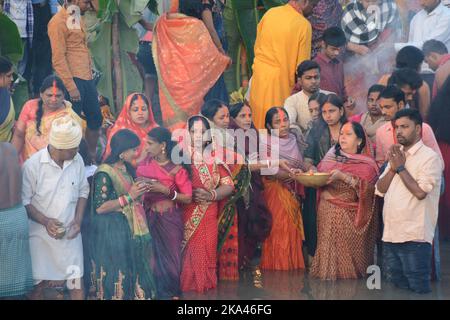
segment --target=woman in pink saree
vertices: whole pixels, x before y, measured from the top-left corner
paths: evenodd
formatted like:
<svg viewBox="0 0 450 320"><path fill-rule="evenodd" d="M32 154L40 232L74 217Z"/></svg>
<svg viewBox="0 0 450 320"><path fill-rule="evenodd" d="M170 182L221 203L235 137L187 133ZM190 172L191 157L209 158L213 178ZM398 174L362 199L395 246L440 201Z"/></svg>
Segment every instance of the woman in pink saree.
<svg viewBox="0 0 450 320"><path fill-rule="evenodd" d="M183 238L183 205L191 203L192 191L192 184L185 168L172 162L171 155L176 143L171 140L171 133L166 128L158 127L150 131L146 142L149 155L137 168L137 176L149 184L149 191L144 196L144 206L147 216L148 223L153 242L155 257L153 268L154 274L157 279L157 295L159 299L176 299L181 295L180 286L181 262L181 245Z"/></svg>

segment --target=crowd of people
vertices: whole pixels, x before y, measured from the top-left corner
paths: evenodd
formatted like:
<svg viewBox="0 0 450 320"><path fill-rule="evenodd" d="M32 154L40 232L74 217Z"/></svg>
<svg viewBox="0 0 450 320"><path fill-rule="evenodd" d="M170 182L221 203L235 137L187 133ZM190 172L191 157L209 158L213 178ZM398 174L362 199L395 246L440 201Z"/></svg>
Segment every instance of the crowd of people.
<svg viewBox="0 0 450 320"><path fill-rule="evenodd" d="M152 27L143 18L139 23L153 36L141 38L142 62L146 74L144 91L128 94L116 119L109 113L107 98L98 95L83 20L71 19L74 7L82 13L95 7L90 0L66 0L62 6L50 1L4 1L5 12L17 19L24 2L27 8L58 6L47 25L52 70L40 82L36 97L26 102L16 117L10 90L15 71L21 71L6 58L0 56L0 184L5 186L0 193L0 297L24 297L44 300L51 289L61 298L105 300L179 299L187 291L205 292L220 285L219 281L237 281L247 277L256 288L264 287L264 270L305 270L312 277L327 281L364 278L369 265L379 264L386 279L402 289L429 294L432 280L440 280L439 241L450 239L450 115L450 9L440 0L399 1L389 0L357 0L349 1L291 0L266 12L258 25L253 73L246 96L228 95L223 73L230 64L222 21L223 0L174 0ZM303 186L297 178L304 174L329 173L328 181L320 187ZM154 114L155 78L158 82L161 122Z"/></svg>

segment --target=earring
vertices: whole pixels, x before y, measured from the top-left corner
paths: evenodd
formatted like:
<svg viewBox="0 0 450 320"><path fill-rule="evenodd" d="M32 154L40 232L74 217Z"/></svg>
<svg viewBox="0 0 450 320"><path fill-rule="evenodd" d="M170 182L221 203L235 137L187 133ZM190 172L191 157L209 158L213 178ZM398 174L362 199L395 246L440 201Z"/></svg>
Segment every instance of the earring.
<svg viewBox="0 0 450 320"><path fill-rule="evenodd" d="M119 157L120 160L123 160L123 154L120 154Z"/></svg>
<svg viewBox="0 0 450 320"><path fill-rule="evenodd" d="M165 154L166 153L165 150L166 149L162 149L162 154Z"/></svg>

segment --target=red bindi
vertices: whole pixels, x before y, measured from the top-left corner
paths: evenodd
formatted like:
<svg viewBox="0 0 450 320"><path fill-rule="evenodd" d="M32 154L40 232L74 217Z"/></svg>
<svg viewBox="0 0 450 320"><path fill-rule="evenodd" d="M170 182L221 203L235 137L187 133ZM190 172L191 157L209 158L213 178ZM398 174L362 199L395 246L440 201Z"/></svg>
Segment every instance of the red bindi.
<svg viewBox="0 0 450 320"><path fill-rule="evenodd" d="M285 124L285 120L284 118L285 114L281 108L279 108L278 111L279 118L280 124L280 126L283 126Z"/></svg>
<svg viewBox="0 0 450 320"><path fill-rule="evenodd" d="M52 94L53 92L52 98L53 102L56 102L57 89L58 89L57 87L56 80L53 81Z"/></svg>
<svg viewBox="0 0 450 320"><path fill-rule="evenodd" d="M138 95L138 100L137 98L138 103L138 107L140 112L143 112L143 109L145 104L144 100L143 100L141 95Z"/></svg>

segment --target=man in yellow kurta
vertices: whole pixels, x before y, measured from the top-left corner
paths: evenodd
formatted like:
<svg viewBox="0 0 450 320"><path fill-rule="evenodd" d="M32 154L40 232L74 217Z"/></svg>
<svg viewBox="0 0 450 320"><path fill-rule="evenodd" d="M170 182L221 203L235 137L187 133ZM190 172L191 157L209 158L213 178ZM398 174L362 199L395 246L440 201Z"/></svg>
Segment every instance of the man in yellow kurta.
<svg viewBox="0 0 450 320"><path fill-rule="evenodd" d="M297 67L302 61L310 59L312 35L312 28L306 17L311 14L312 10L319 0L290 0L286 5L273 8L267 11L258 25L255 47L255 55L250 93L250 104L252 108L256 128L264 128L264 121L267 110L274 106L282 106L286 98L290 95L295 83L295 72Z"/></svg>

